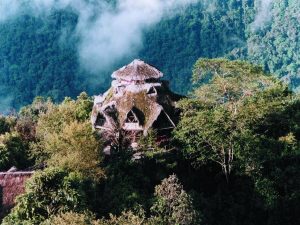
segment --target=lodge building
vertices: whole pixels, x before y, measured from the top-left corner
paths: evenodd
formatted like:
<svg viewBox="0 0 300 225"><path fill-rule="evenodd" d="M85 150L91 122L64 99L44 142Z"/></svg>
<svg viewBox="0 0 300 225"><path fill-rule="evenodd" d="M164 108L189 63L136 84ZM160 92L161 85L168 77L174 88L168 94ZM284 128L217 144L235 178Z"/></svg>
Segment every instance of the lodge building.
<svg viewBox="0 0 300 225"><path fill-rule="evenodd" d="M178 120L178 110L176 107L176 103L182 96L172 93L168 87L168 82L160 80L164 74L154 67L138 59L136 59L128 65L123 67L116 71L111 76L113 79L110 89L103 94L95 97L91 120L93 127L101 133L115 132L120 129L126 132L131 138L131 144L136 142L138 138L142 135L146 136L150 129L156 130L159 139L165 137L174 129ZM106 151L113 144L108 141Z"/></svg>

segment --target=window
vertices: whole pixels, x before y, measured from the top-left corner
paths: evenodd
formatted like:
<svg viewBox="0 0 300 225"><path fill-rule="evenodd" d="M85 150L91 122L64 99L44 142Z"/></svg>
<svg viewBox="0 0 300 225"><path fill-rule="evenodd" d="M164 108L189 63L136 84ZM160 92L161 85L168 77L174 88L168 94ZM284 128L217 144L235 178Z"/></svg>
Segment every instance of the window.
<svg viewBox="0 0 300 225"><path fill-rule="evenodd" d="M171 129L175 127L175 125L171 119L166 113L166 112L162 110L160 114L156 120L155 122L154 122L152 127L155 129Z"/></svg>
<svg viewBox="0 0 300 225"><path fill-rule="evenodd" d="M144 125L145 121L145 117L143 112L137 108L135 107L134 107L128 112L125 123L138 123L140 125Z"/></svg>
<svg viewBox="0 0 300 225"><path fill-rule="evenodd" d="M99 113L97 117L95 125L98 126L104 126L104 125L106 121L105 117L100 113Z"/></svg>
<svg viewBox="0 0 300 225"><path fill-rule="evenodd" d="M151 86L153 87L150 87L147 93L149 95L157 95L157 91L155 87Z"/></svg>

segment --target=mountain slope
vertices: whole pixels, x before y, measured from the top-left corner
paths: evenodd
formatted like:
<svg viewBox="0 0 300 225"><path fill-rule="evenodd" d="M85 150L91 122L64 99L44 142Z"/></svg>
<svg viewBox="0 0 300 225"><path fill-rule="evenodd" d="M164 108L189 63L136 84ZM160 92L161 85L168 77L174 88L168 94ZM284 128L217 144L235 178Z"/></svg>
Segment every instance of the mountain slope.
<svg viewBox="0 0 300 225"><path fill-rule="evenodd" d="M297 88L299 84L300 52L300 41L297 35L300 29L298 12L300 7L296 0L274 0L267 15L262 15L266 11L261 11L259 0L199 1L199 2L186 8L173 17L169 17L144 32L143 47L137 52L133 51L131 56L126 56L123 60L114 62L119 66L126 63L134 58L140 58L154 65L164 72L166 79L170 80L172 89L180 93L186 93L191 90L192 86L190 81L192 66L199 57L223 57L246 59L257 64L261 64L265 69L289 80L293 88ZM48 17L36 17L25 15L13 20L0 24L0 111L9 106L16 108L28 103L37 95L50 96L56 101L60 101L66 96L76 97L83 89L92 94L105 90L110 83L110 73L115 68L114 66L106 73L92 74L81 69L77 51L78 38L75 31L78 17L75 13L60 10L52 12Z"/></svg>

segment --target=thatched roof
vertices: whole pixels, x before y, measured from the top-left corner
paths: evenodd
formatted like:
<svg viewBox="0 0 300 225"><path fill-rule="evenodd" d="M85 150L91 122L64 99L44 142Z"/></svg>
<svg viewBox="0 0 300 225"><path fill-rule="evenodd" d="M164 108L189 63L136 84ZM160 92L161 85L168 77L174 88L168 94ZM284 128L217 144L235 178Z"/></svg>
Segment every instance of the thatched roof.
<svg viewBox="0 0 300 225"><path fill-rule="evenodd" d="M17 172L0 172L0 187L2 190L2 210L8 209L14 205L16 196L20 195L20 194L24 193L25 187L25 181L30 178L33 174L33 171L21 171ZM0 214L2 213L1 211Z"/></svg>
<svg viewBox="0 0 300 225"><path fill-rule="evenodd" d="M119 79L121 79L131 81L136 81L150 79L158 79L162 77L163 75L164 74L154 67L148 64L141 60L137 59L135 59L135 60L126 66L123 67L116 71L112 74L112 78Z"/></svg>

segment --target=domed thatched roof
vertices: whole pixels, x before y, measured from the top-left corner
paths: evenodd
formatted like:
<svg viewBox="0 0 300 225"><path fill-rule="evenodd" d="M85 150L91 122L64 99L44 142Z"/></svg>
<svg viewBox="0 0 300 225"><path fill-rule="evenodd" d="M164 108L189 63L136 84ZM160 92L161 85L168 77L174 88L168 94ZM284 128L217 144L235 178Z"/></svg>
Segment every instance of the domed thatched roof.
<svg viewBox="0 0 300 225"><path fill-rule="evenodd" d="M138 59L135 59L135 60L126 66L123 67L116 71L112 74L112 78L119 79L121 79L129 81L137 81L151 79L158 79L162 77L163 73L159 71L159 70L152 66L151 66L143 61Z"/></svg>

